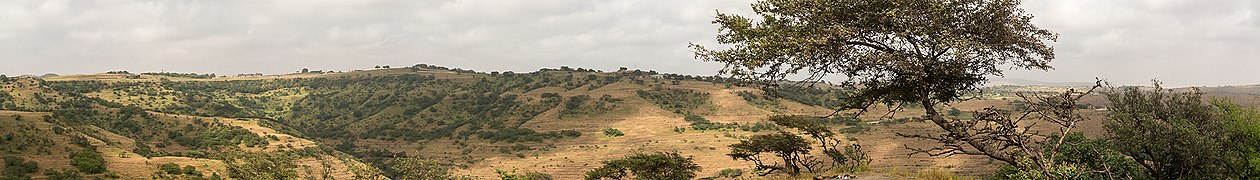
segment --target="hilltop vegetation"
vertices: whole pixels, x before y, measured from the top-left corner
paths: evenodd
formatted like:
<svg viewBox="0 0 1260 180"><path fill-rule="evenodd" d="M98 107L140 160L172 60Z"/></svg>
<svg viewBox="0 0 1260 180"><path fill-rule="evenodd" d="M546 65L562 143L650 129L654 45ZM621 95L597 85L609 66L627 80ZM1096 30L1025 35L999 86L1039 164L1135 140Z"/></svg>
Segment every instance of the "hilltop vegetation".
<svg viewBox="0 0 1260 180"><path fill-rule="evenodd" d="M447 169L473 166L486 157L502 154L520 156L555 150L556 143L596 137L606 126L571 126L541 130L525 124L564 122L586 124L593 120L637 113L644 101L682 116L712 114L720 107L711 102L709 92L680 88L692 85L729 87L723 78L665 74L636 70L606 72L577 68L545 69L532 73L492 72L488 73L422 64L410 67L346 73L322 73L318 76L229 80L220 80L211 74L179 73L140 73L143 77L128 76L131 72L112 72L97 76L85 75L63 76L54 81L32 78L7 79L0 99L3 109L46 113L40 117L59 133L82 134L87 139L104 143L92 146L120 151L145 159L180 157L208 160L224 164L218 168L208 166L194 167L198 173L179 172L152 163L154 177L294 177L293 172L252 172L248 170L263 168L295 169L298 159L335 157L343 151L393 177L403 176L396 158L420 158ZM7 151L15 155L52 151L58 142L26 131L16 131L9 140L23 145ZM277 144L276 134L260 133L237 124L230 124L220 118L249 119L260 127L312 140L322 145L294 147L291 143ZM723 123L690 119L697 130L739 129L756 131L771 128L769 123ZM118 170L91 168L66 173L93 176ZM419 151L436 142L452 143L454 150ZM419 149L403 149L374 142L403 142ZM373 170L361 170L360 176L369 177ZM94 157L84 151L77 151L80 157Z"/></svg>
<svg viewBox="0 0 1260 180"><path fill-rule="evenodd" d="M6 81L0 100L9 121L0 142L15 145L0 147L15 167L4 175L18 177L82 177L237 178L242 179L316 177L364 178L377 177L536 177L579 178L590 175L614 177L617 169L634 173L635 164L612 157L645 158L663 154L674 160L688 159L705 168L668 175L693 177L792 174L874 171L925 165L903 162L904 155L868 142L913 142L875 130L919 126L923 107L904 109L888 117L840 115L816 119L834 112L829 109L853 105L835 99L852 96L852 90L821 87L782 86L772 89L741 87L721 78L663 75L642 71L602 72L584 69L546 69L531 73L497 72L488 73L426 65L343 73L304 74L258 79L236 79L232 78L147 80L95 78L88 80L13 78ZM991 163L951 164L967 175L1000 174L1018 178L1027 172L1002 168ZM1110 147L1093 135L1069 134L1074 161L1095 156L1078 148ZM1028 109L1033 103L1004 100L1017 89L998 89L976 96L989 105ZM1089 166L1123 168L1129 177L1143 174L1133 163L1113 158ZM949 117L966 119L983 109L964 104L949 108ZM753 153L782 154L813 159L752 158ZM1124 157L1122 151L1106 151L1107 157ZM783 140L801 139L795 144L772 145ZM805 115L791 118L767 118L776 115ZM617 149L636 149L639 155ZM793 163L771 165L782 160ZM937 169L947 165L926 165Z"/></svg>

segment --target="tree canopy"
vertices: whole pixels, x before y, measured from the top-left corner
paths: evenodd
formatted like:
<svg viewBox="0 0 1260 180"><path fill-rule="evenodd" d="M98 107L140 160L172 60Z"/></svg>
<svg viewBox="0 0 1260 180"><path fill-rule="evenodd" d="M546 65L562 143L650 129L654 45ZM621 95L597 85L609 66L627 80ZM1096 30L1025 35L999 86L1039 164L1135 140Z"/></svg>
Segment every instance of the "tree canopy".
<svg viewBox="0 0 1260 180"><path fill-rule="evenodd" d="M1051 70L1050 62L1054 59L1054 48L1046 44L1057 40L1057 34L1030 23L1033 16L1019 7L1021 0L896 0L876 1L854 0L761 0L751 5L756 15L749 17L718 12L713 23L719 25L717 40L725 49L711 49L703 45L692 44L697 59L726 64L720 73L773 89L780 86L789 87L827 83L838 89L848 90L845 95L835 97L843 102L834 106L837 110L858 109L857 116L877 103L898 107L909 104L923 107L926 113L925 119L946 131L940 137L898 134L903 136L938 140L950 150L928 154L935 156L957 153L988 156L1016 166L1023 156L1014 156L1007 150L1011 144L977 137L996 129L986 129L971 122L960 121L957 117L947 118L937 109L939 105L960 101L964 94L974 92L992 76L1003 76L1003 69ZM1031 137L1026 133L1004 133L1022 144L1035 143L1041 140L1022 140ZM992 122L1019 122L996 114ZM1066 114L1067 129L1080 119ZM827 82L829 76L840 76L841 82ZM1004 130L1019 127L1012 123L1003 125ZM1073 94L1065 94L1065 99L1080 99ZM941 147L927 150L910 148L919 152L931 152Z"/></svg>
<svg viewBox="0 0 1260 180"><path fill-rule="evenodd" d="M1054 58L1053 48L1044 42L1057 40L1057 34L1030 23L1032 16L1018 7L1019 0L901 0L879 1L849 0L764 0L751 5L758 18L719 13L713 23L720 25L717 41L731 48L717 50L696 44L691 45L698 59L726 64L721 72L743 79L764 82L778 82L793 76L806 76L805 82L819 82L829 75L840 75L848 78L842 84L858 88L855 108L875 102L896 103L912 102L927 105L955 100L963 93L971 91L986 81L986 76L1000 76L1005 65L1015 68L1048 70L1052 68L1048 63Z"/></svg>

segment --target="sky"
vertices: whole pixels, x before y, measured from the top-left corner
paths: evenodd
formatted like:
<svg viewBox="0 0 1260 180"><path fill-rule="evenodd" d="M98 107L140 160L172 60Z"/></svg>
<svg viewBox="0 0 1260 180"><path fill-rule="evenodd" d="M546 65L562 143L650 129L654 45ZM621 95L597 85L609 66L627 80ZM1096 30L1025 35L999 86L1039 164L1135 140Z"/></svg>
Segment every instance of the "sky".
<svg viewBox="0 0 1260 180"><path fill-rule="evenodd" d="M425 0L407 1L355 0L0 0L0 74L79 74L123 70L134 72L192 72L228 75L243 73L281 74L303 69L344 71L370 68L377 65L406 66L422 63L484 71L527 71L564 66L612 70L622 67L684 74L714 75L722 65L696 60L687 43L714 46L717 27L710 23L716 12L751 15L750 0L541 0L519 1L487 0ZM1025 0L1022 8L1035 15L1034 24L1059 33L1053 71L1008 70L1005 77L1052 82L1090 82L1096 77L1120 84L1146 84L1155 78L1170 86L1204 86L1260 84L1260 0Z"/></svg>

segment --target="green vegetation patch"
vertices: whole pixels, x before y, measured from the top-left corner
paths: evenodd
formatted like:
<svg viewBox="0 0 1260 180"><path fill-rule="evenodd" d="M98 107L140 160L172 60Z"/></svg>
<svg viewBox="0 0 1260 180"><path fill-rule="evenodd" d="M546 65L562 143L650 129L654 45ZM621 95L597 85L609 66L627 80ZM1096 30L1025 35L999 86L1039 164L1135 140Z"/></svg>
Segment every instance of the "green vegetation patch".
<svg viewBox="0 0 1260 180"><path fill-rule="evenodd" d="M707 114L716 108L710 101L710 93L695 90L685 89L662 88L658 86L650 90L640 90L636 91L637 95L655 104L664 110L681 115L700 114Z"/></svg>

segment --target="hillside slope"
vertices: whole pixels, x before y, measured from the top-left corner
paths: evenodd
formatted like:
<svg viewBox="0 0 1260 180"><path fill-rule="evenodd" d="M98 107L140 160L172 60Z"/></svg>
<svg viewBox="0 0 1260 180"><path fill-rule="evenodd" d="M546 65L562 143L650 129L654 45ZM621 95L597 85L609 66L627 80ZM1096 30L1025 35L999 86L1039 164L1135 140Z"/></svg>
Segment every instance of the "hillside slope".
<svg viewBox="0 0 1260 180"><path fill-rule="evenodd" d="M214 175L247 179L260 176L327 177L342 179L401 177L412 175L416 162L439 173L432 177L465 176L481 179L498 178L497 171L541 172L559 179L576 179L605 161L640 152L671 151L692 157L703 168L699 177L714 176L726 168L749 171L750 163L731 159L729 145L749 136L780 130L765 118L776 114L822 116L833 113L827 108L840 106L845 90L830 88L788 88L777 90L773 98L757 88L737 86L731 79L666 74L635 70L603 72L578 68L544 69L534 73L479 72L420 64L412 67L331 73L327 72L264 76L228 77L173 73L136 75L122 74L67 75L42 79L19 78L4 82L0 89L1 114L25 119L4 124L5 133L13 134L17 142L32 142L31 149L5 151L3 155L24 157L40 164L36 178L51 170L71 169L69 154L48 153L49 149L92 150L101 154L113 175L136 178L165 177L157 168L166 163L195 167L205 178ZM847 139L864 145L873 159L868 175L897 176L925 170L984 177L1002 165L985 157L960 155L946 158L910 155L906 148L932 145L901 137L895 133L931 133L935 126L914 120L924 114L921 107L875 107L856 119L837 117L827 126ZM995 86L974 99L937 108L954 109L966 113L991 107L1012 109L1019 103L1012 103L1016 92L1056 92L1063 88L1027 86ZM1100 112L1089 111L1093 119L1077 130L1092 136L1100 135ZM240 169L275 167L284 171L255 174ZM74 145L75 138L82 136L91 145ZM55 127L65 128L64 134L45 134ZM610 128L621 132L621 136L605 135ZM690 122L686 116L702 119L705 123Z"/></svg>

